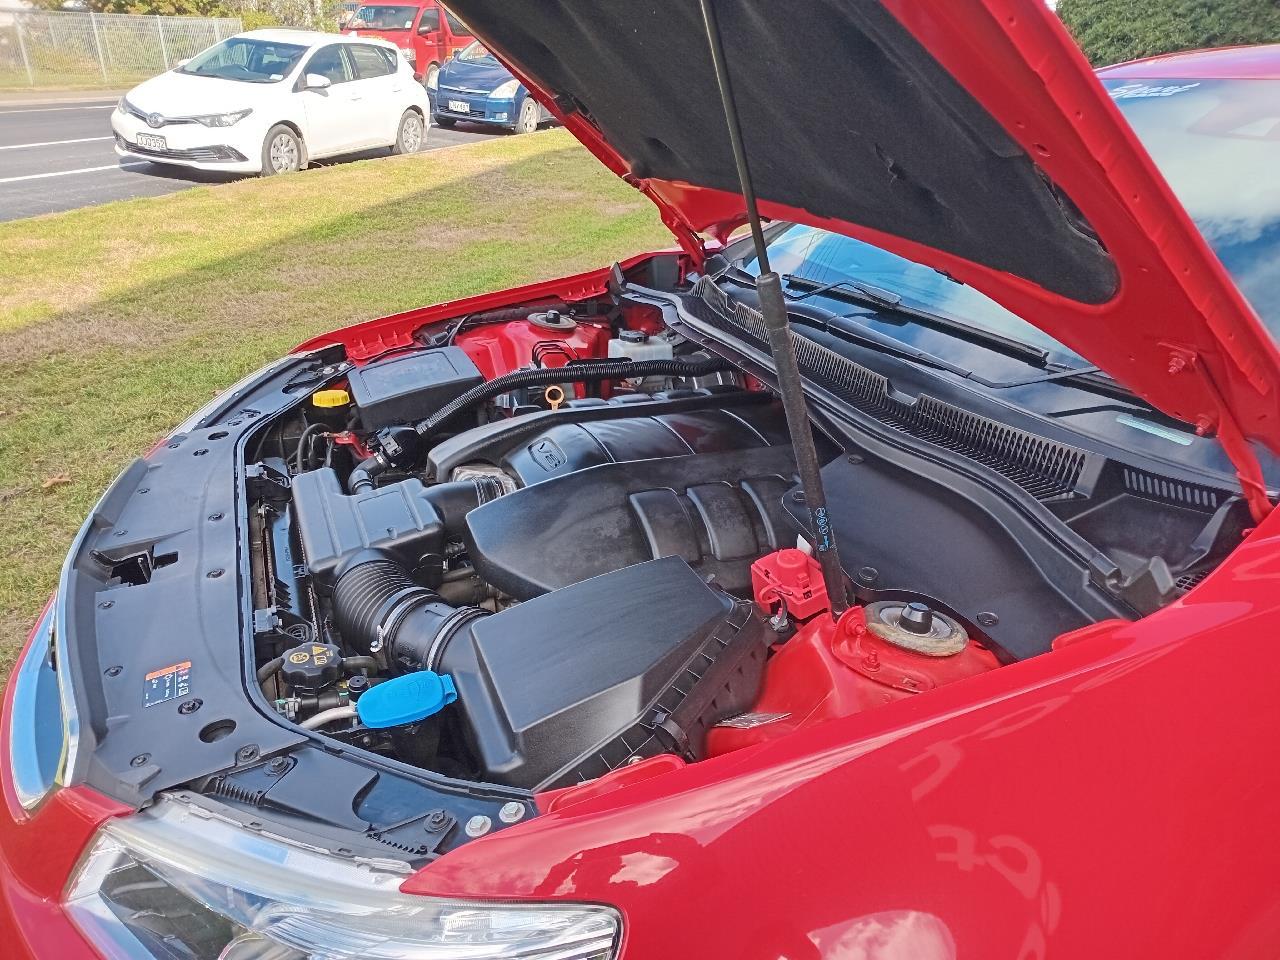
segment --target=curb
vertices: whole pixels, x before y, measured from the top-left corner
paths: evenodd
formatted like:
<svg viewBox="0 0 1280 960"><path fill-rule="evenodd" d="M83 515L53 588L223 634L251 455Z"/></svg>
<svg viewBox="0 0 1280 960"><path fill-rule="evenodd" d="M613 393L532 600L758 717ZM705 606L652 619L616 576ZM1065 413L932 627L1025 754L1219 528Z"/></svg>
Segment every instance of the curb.
<svg viewBox="0 0 1280 960"><path fill-rule="evenodd" d="M0 92L0 107L36 106L100 102L117 100L127 91L121 90L104 90L99 92L86 91L82 93L67 91L52 92L47 96L34 95L29 92Z"/></svg>

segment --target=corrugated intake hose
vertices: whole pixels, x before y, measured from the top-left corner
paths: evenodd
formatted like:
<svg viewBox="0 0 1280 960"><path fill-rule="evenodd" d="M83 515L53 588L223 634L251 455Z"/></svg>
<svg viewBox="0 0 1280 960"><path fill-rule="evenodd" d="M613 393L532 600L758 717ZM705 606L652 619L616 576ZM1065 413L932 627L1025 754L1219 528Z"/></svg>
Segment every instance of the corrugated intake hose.
<svg viewBox="0 0 1280 960"><path fill-rule="evenodd" d="M341 574L334 589L333 604L336 624L347 644L374 654L385 649L390 660L407 670L426 669L436 659L438 652L457 632L486 611L471 607L456 607L447 603L435 592L414 582L405 568L398 563L371 551Z"/></svg>
<svg viewBox="0 0 1280 960"><path fill-rule="evenodd" d="M416 432L424 436L432 435L452 417L478 403L522 387L573 382L594 382L655 376L686 377L706 376L730 368L728 362L718 357L704 357L696 359L683 359L632 361L625 360L599 363L573 363L563 367L517 370L476 386L415 425Z"/></svg>

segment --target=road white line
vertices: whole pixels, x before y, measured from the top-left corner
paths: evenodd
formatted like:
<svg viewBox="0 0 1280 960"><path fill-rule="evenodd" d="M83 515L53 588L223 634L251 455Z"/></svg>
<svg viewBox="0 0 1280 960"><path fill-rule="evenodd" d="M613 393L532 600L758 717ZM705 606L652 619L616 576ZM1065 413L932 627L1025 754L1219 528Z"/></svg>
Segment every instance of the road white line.
<svg viewBox="0 0 1280 960"><path fill-rule="evenodd" d="M65 96L32 96L25 98L18 96L6 96L0 95L0 106L15 107L30 106L34 107L68 104L102 103L116 100L127 91L117 90L103 90L99 91L85 91L83 95L76 95L69 93Z"/></svg>
<svg viewBox="0 0 1280 960"><path fill-rule="evenodd" d="M114 109L115 103L111 104L91 105L68 107L33 108L10 110L0 110L0 115L4 115L23 114L41 112L59 112Z"/></svg>
<svg viewBox="0 0 1280 960"><path fill-rule="evenodd" d="M72 139L57 141L40 142L12 145L0 145L0 150L8 150L44 147L57 145L72 144L109 140L115 139L113 136L102 136L100 137L95 137Z"/></svg>
<svg viewBox="0 0 1280 960"><path fill-rule="evenodd" d="M0 184L4 184L48 178L132 168L136 167L149 166L148 162L124 162L122 163L95 167L20 176L5 178L0 178Z"/></svg>

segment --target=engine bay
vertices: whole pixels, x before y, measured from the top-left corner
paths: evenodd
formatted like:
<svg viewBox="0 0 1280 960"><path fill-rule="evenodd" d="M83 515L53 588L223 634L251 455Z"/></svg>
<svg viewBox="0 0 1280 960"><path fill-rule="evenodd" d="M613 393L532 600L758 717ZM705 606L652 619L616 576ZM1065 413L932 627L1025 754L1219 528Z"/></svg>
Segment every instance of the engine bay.
<svg viewBox="0 0 1280 960"><path fill-rule="evenodd" d="M936 418L924 434L907 416L867 402L866 375L849 402L878 420L864 431L823 421L817 443L854 607L834 621L811 544L815 541L783 412L765 374L681 324L681 309L613 293L576 302L547 299L427 324L379 356L339 364L287 415L260 426L250 448L251 506L255 668L267 704L285 720L344 744L458 780L535 791L578 787L642 762L696 762L1046 653L1063 636L1110 618L1134 619L1177 599L1221 559L1245 528L1241 503L1227 491L1175 482L1085 451L1053 448L1053 470L1072 457L1070 482L1046 485L1006 467L1031 441L993 423L976 448L975 415ZM842 372L807 343L801 355L816 383ZM682 291L693 317L718 305L695 288Z"/></svg>

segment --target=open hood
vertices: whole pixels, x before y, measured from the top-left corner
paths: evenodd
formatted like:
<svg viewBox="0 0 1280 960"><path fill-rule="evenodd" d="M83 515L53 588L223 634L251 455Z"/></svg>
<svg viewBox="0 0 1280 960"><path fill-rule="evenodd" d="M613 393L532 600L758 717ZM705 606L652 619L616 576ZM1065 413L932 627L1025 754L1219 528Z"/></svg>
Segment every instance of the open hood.
<svg viewBox="0 0 1280 960"><path fill-rule="evenodd" d="M1256 439L1280 453L1280 353L1124 121L1059 21L1040 0L719 0L716 6L762 215L843 232L946 271L1044 329L1167 413L1220 436L1256 502L1260 472L1247 441ZM700 255L700 233L720 238L746 220L698 0L452 0L454 8L605 164L652 198L686 250Z"/></svg>

